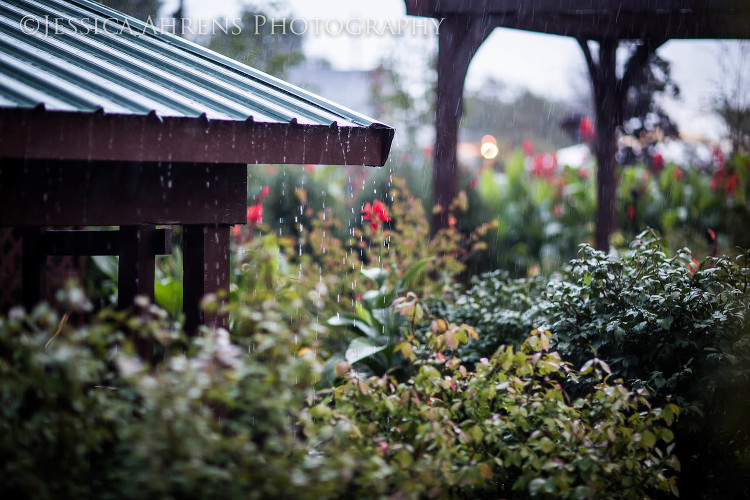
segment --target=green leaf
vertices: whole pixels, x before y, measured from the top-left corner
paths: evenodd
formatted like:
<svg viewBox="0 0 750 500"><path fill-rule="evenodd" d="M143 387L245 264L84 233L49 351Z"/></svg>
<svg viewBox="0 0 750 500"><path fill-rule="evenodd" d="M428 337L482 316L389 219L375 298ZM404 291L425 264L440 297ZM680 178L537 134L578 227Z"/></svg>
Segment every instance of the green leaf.
<svg viewBox="0 0 750 500"><path fill-rule="evenodd" d="M381 325L385 327L386 332L389 332L393 329L396 318L393 311L393 308L389 307L387 308L375 309L371 311L372 315L377 322Z"/></svg>
<svg viewBox="0 0 750 500"><path fill-rule="evenodd" d="M117 257L111 256L92 256L91 259L94 263L97 268L104 274L112 280L117 281L118 275L118 261Z"/></svg>
<svg viewBox="0 0 750 500"><path fill-rule="evenodd" d="M384 284L388 276L388 271L382 268L364 268L363 268L360 273L372 280L380 287Z"/></svg>
<svg viewBox="0 0 750 500"><path fill-rule="evenodd" d="M362 338L355 338L350 344L345 353L345 358L348 363L352 365L376 354L388 348L390 345L374 345L370 339Z"/></svg>
<svg viewBox="0 0 750 500"><path fill-rule="evenodd" d="M171 278L166 278L155 282L155 300L156 304L168 311L173 316L177 316L182 309L183 299L183 285L178 281Z"/></svg>
<svg viewBox="0 0 750 500"><path fill-rule="evenodd" d="M665 330L669 331L674 320L673 316L669 316L658 320L657 323L660 326Z"/></svg>
<svg viewBox="0 0 750 500"><path fill-rule="evenodd" d="M343 315L338 315L330 318L327 322L330 326L348 326L363 333L365 335L372 338L379 338L380 336L379 332L374 328L366 323L360 318Z"/></svg>
<svg viewBox="0 0 750 500"><path fill-rule="evenodd" d="M421 260L414 264L414 265L404 272L402 279L400 281L399 289L403 290L406 285L408 285L409 281L423 271L427 264L434 260L434 257L429 257Z"/></svg>
<svg viewBox="0 0 750 500"><path fill-rule="evenodd" d="M645 431L644 431L642 435L641 442L646 448L653 448L656 442L656 437L651 431L647 430Z"/></svg>
<svg viewBox="0 0 750 500"><path fill-rule="evenodd" d="M336 372L336 365L341 362L344 361L344 357L338 354L336 354L327 360L324 365L322 370L321 379L321 386L324 388L333 386L334 382L338 378L338 374Z"/></svg>

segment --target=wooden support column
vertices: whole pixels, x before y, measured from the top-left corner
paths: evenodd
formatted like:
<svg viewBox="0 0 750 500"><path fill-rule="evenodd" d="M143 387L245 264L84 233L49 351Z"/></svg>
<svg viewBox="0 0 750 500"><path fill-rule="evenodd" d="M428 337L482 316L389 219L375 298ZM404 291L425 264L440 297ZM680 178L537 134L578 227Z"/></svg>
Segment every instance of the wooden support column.
<svg viewBox="0 0 750 500"><path fill-rule="evenodd" d="M156 230L154 226L121 226L119 232L118 298L118 308L125 309L132 307L137 296L146 296L152 304L154 302L155 278L155 256L154 245ZM136 349L140 357L146 361L153 362L154 358L154 346L153 339L145 339L140 337L138 332L134 332Z"/></svg>
<svg viewBox="0 0 750 500"><path fill-rule="evenodd" d="M43 230L41 227L33 226L31 227L23 227L22 232L22 299L24 307L29 311L40 302L44 286L46 258L41 249L41 241Z"/></svg>
<svg viewBox="0 0 750 500"><path fill-rule="evenodd" d="M607 251L609 247L609 236L616 227L616 212L615 208L617 183L616 174L616 130L621 122L621 83L617 76L616 52L620 41L616 39L598 40L599 48L598 62L593 59L587 40L577 39L584 53L591 79L594 98L596 123L595 154L597 158L597 198L595 244L596 249Z"/></svg>
<svg viewBox="0 0 750 500"><path fill-rule="evenodd" d="M153 303L154 297L155 266L153 245L155 230L155 226L120 226L120 232L118 282L118 308L125 309L133 305L135 297L140 295L145 296Z"/></svg>
<svg viewBox="0 0 750 500"><path fill-rule="evenodd" d="M439 38L437 94L436 98L434 163L433 168L433 205L440 205L444 210L434 214L432 228L433 232L448 226L448 208L457 195L457 152L459 123L463 110L463 92L466 75L471 61L477 50L493 29L488 19L471 16L451 16L444 19L440 27Z"/></svg>
<svg viewBox="0 0 750 500"><path fill-rule="evenodd" d="M596 110L596 128L597 186L598 199L596 217L596 225L595 244L597 249L608 251L609 245L609 237L616 227L616 191L617 187L616 170L616 130L620 121L619 90L616 69L616 52L618 45L618 40L609 39L600 41L599 60L597 69L598 91Z"/></svg>
<svg viewBox="0 0 750 500"><path fill-rule="evenodd" d="M210 327L227 327L226 315L213 313L209 314L200 310L200 304L202 297L208 294L219 294L223 292L226 296L221 300L221 304L229 293L230 255L230 225L184 225L183 230L183 256L184 296L183 300L185 315L185 328L187 333L191 335L195 334L199 325L204 324Z"/></svg>

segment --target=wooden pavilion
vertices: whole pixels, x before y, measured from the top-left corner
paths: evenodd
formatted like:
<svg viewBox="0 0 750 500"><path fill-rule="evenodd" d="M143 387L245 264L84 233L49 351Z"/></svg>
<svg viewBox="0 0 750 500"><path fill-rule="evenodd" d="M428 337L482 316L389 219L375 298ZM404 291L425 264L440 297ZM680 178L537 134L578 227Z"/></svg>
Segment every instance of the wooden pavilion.
<svg viewBox="0 0 750 500"><path fill-rule="evenodd" d="M434 153L434 202L446 207L457 194L456 149L464 83L468 68L475 53L495 28L507 28L572 37L578 41L583 51L591 78L596 112L596 137L595 152L598 159L597 183L598 195L596 246L601 249L608 248L608 237L615 226L615 178L616 129L621 123L622 108L630 88L640 83L645 66L656 49L670 39L750 39L750 3L746 0L405 0L407 14L443 19L439 35L438 76L435 124L436 138ZM638 45L636 52L625 64L624 74L618 78L617 49L621 41L635 41ZM435 214L433 225L437 228L447 226L447 213ZM598 43L598 58L593 57L589 42Z"/></svg>
<svg viewBox="0 0 750 500"><path fill-rule="evenodd" d="M23 228L23 301L29 308L39 300L45 259L49 255L119 255L119 305L127 308L138 294L154 298L154 255L171 252L168 226L179 225L183 227L184 303L187 330L192 333L202 322L222 322L222 318L205 318L199 307L200 297L229 287L230 226L247 223L247 164L275 163L282 164L383 165L388 155L395 130L275 78L89 0L18 0L0 3L0 225ZM115 226L115 230L59 230L64 227Z"/></svg>

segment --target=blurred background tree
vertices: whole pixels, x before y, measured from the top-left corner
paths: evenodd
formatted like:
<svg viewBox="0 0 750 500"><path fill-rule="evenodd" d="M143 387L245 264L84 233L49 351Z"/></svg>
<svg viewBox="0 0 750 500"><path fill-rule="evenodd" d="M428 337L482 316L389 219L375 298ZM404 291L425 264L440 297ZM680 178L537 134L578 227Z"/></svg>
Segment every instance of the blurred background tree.
<svg viewBox="0 0 750 500"><path fill-rule="evenodd" d="M142 20L146 20L150 16L155 21L161 7L161 0L100 0L102 4L113 9L120 11Z"/></svg>
<svg viewBox="0 0 750 500"><path fill-rule="evenodd" d="M235 35L230 29L228 33L217 30L207 43L207 47L231 58L283 79L288 69L304 61L303 46L304 39L302 34L295 34L290 27L291 21L294 17L289 13L283 3L272 2L262 7L252 4L245 5L240 15L242 30ZM299 33L301 28L294 28Z"/></svg>
<svg viewBox="0 0 750 500"><path fill-rule="evenodd" d="M719 51L718 57L722 70L716 82L716 91L712 101L713 108L716 113L725 123L727 137L734 153L750 153L750 94L747 89L750 82L750 67L748 63L748 52L750 45L745 41L737 45L723 44Z"/></svg>

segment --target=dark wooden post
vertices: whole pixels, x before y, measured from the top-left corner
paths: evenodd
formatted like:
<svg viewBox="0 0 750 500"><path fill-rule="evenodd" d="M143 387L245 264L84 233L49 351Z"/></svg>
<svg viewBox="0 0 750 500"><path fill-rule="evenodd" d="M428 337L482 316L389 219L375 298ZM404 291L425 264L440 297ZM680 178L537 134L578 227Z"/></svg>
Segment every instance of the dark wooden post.
<svg viewBox="0 0 750 500"><path fill-rule="evenodd" d="M155 226L120 226L118 282L118 307L124 309L133 306L135 297L139 295L146 296L152 303L154 298L155 264L154 258L155 254L153 246Z"/></svg>
<svg viewBox="0 0 750 500"><path fill-rule="evenodd" d="M436 137L435 138L433 174L433 205L440 205L444 210L433 215L433 232L448 226L448 208L457 195L457 176L456 159L459 123L463 111L462 101L465 79L471 60L479 47L491 32L492 28L488 21L480 17L464 16L449 16L441 23L439 35L438 70L435 122Z"/></svg>
<svg viewBox="0 0 750 500"><path fill-rule="evenodd" d="M145 296L153 304L155 289L155 256L154 243L156 230L154 226L121 226L119 232L118 299L118 308L125 309L132 307L137 296ZM154 362L154 340L140 337L138 332L134 332L136 349L141 358L150 362Z"/></svg>
<svg viewBox="0 0 750 500"><path fill-rule="evenodd" d="M44 286L46 258L41 249L41 239L43 231L41 227L35 226L28 226L22 228L22 299L24 307L29 311L40 302Z"/></svg>
<svg viewBox="0 0 750 500"><path fill-rule="evenodd" d="M616 194L616 130L620 122L621 103L620 84L616 72L616 52L619 44L617 39L605 39L599 41L599 54L598 61L594 60L589 48L587 40L577 39L586 59L592 83L596 123L595 154L597 158L597 207L596 214L595 247L600 250L607 250L609 246L609 236L616 226L615 198Z"/></svg>
<svg viewBox="0 0 750 500"><path fill-rule="evenodd" d="M586 60L592 83L595 107L596 125L595 153L597 158L597 180L598 200L596 218L595 247L606 251L609 247L609 236L616 228L616 191L617 187L616 166L616 131L623 121L623 110L629 88L640 84L644 77L644 71L649 63L650 58L659 46L666 42L667 38L654 39L650 38L644 40L625 65L625 71L621 80L617 76L617 65L616 52L620 41L616 39L604 39L599 41L599 52L598 61L594 60L586 40L578 39Z"/></svg>
<svg viewBox="0 0 750 500"><path fill-rule="evenodd" d="M619 114L620 110L619 102L618 81L616 70L616 52L618 45L618 40L608 39L600 41L599 58L597 69L597 84L595 92L596 100L596 134L595 152L597 159L597 187L598 199L596 215L596 225L595 244L597 249L607 250L609 246L609 236L616 227L616 190L617 186L616 171L616 130L620 120Z"/></svg>
<svg viewBox="0 0 750 500"><path fill-rule="evenodd" d="M226 326L226 316L221 314L206 314L200 310L200 304L202 297L210 293L218 293L222 291L227 294L229 290L230 256L230 225L184 225L183 230L183 257L184 295L183 302L185 314L185 326L187 333L191 335L195 334L199 325L204 323L208 326Z"/></svg>

